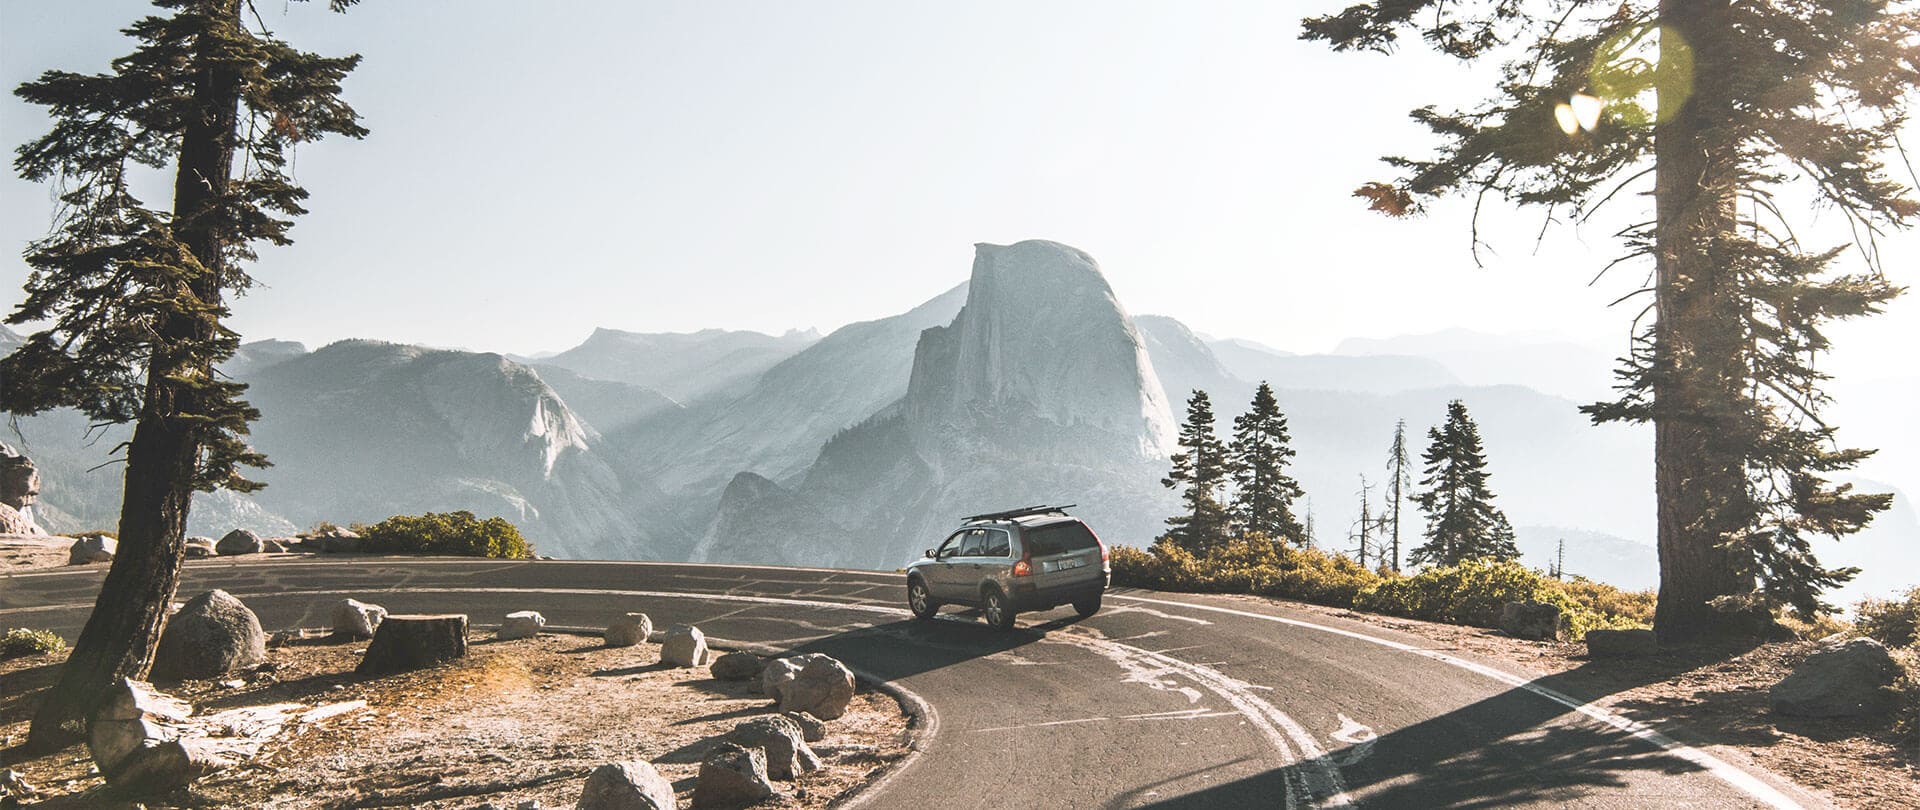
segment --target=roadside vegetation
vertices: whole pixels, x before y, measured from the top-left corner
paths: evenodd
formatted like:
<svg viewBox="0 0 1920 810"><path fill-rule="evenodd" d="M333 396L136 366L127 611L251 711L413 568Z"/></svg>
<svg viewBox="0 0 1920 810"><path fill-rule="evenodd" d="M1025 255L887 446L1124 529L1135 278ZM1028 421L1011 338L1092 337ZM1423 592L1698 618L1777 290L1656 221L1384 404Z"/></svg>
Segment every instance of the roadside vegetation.
<svg viewBox="0 0 1920 810"><path fill-rule="evenodd" d="M1417 619L1493 628L1507 602L1538 601L1559 605L1576 640L1592 629L1649 627L1656 602L1652 591L1627 591L1603 583L1544 575L1519 563L1513 528L1495 501L1478 428L1461 400L1450 402L1443 425L1430 429L1417 491L1410 473L1404 422L1397 424L1388 458L1387 502L1376 507L1362 478L1362 500L1352 536L1354 555L1317 548L1310 520L1295 520L1294 502L1305 494L1286 471L1293 456L1286 420L1263 382L1244 416L1235 419L1231 441L1218 438L1210 400L1204 391L1193 392L1179 436L1181 448L1163 485L1182 490L1183 513L1168 518L1169 531L1147 549L1116 548L1110 558L1116 583L1174 591L1253 594ZM1424 541L1408 550L1410 563L1424 567L1411 576L1401 572L1400 514L1407 500L1425 514Z"/></svg>
<svg viewBox="0 0 1920 810"><path fill-rule="evenodd" d="M49 631L24 628L10 628L0 638L0 659L9 659L28 656L54 653L66 649L66 642L59 636Z"/></svg>
<svg viewBox="0 0 1920 810"><path fill-rule="evenodd" d="M1900 693L1894 720L1895 731L1906 744L1920 747L1920 585L1893 599L1867 599L1857 605L1854 629L1862 636L1876 640L1888 646L1905 671L1904 676L1894 687Z"/></svg>
<svg viewBox="0 0 1920 810"><path fill-rule="evenodd" d="M373 525L356 525L353 530L363 538L365 551L375 553L414 553L514 559L532 558L532 548L513 523L498 517L479 519L469 511L462 510L448 513L429 513L417 516L394 516Z"/></svg>
<svg viewBox="0 0 1920 810"><path fill-rule="evenodd" d="M1568 617L1572 638L1579 639L1590 629L1648 627L1653 613L1654 595L1651 591L1626 591L1606 584L1583 580L1559 581L1512 561L1469 559L1456 565L1433 566L1409 577L1386 568L1368 569L1347 555L1310 548L1298 548L1257 536L1223 542L1196 554L1165 538L1145 550L1122 546L1114 549L1111 556L1115 584L1176 591L1259 595L1408 618L1494 628L1505 602L1535 600L1557 604Z"/></svg>

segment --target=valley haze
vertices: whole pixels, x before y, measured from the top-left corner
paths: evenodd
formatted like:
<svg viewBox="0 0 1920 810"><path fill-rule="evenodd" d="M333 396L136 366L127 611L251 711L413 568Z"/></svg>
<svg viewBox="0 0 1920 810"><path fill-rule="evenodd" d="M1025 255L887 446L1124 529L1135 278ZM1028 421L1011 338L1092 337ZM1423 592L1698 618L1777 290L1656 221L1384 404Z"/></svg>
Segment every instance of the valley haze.
<svg viewBox="0 0 1920 810"><path fill-rule="evenodd" d="M1590 423L1575 407L1606 393L1578 372L1606 358L1571 342L1456 332L1348 342L1332 354L1293 354L1241 339L1201 336L1170 315L1130 315L1090 254L1057 242L1031 240L1009 245L979 244L966 281L901 314L818 333L729 331L644 334L598 328L580 347L538 358L350 339L311 350L289 341L251 341L224 367L262 412L252 440L275 464L258 475L270 487L251 496L222 492L196 498L190 532L215 536L237 526L280 535L321 522L373 522L392 515L464 509L517 522L541 552L565 558L681 560L894 569L940 539L963 514L1024 503L1069 502L1111 543L1147 546L1179 504L1163 485L1178 414L1192 389L1208 390L1223 426L1243 409L1260 380L1274 385L1298 452L1292 470L1307 491L1320 547L1348 551L1361 474L1379 482L1395 420L1406 419L1416 448L1452 398L1466 400L1485 435L1494 491L1517 527L1525 562L1545 569L1564 539L1567 571L1635 589L1656 584L1648 429ZM127 428L90 433L78 413L58 412L18 420L18 437L44 473L40 520L54 532L110 527L118 508L118 467L102 464ZM1893 509L1860 535L1820 547L1824 559L1866 569L1837 599L1888 592L1920 563L1920 520L1903 490ZM1407 506L1402 547L1418 543L1420 513Z"/></svg>

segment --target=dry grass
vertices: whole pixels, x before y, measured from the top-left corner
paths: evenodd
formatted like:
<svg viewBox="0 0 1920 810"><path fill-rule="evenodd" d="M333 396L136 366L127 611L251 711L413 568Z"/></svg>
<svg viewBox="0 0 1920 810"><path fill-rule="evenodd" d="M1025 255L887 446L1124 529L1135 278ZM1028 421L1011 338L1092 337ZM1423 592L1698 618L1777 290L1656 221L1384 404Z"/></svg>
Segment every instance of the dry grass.
<svg viewBox="0 0 1920 810"><path fill-rule="evenodd" d="M276 738L251 763L204 779L189 792L143 801L149 807L343 808L372 806L470 808L484 802L510 807L528 798L563 808L578 800L585 773L601 763L634 759L651 761L675 786L685 807L701 757L719 736L739 722L774 710L754 684L712 680L705 669L668 669L657 664L658 646L608 649L597 640L565 635L545 635L533 640L494 642L476 637L467 658L445 667L363 681L351 672L364 645L309 641L269 650L272 678L235 686L203 681L166 687L202 712L289 701L313 704L364 699L369 708ZM789 797L770 806L819 809L907 754L908 724L895 700L883 694L861 691L847 716L828 724L828 737L813 746L828 767L793 783L776 783ZM56 656L1 663L0 733L8 748L0 756L43 792L43 808L131 807L130 802L110 803L83 747L17 762L35 695L52 681Z"/></svg>

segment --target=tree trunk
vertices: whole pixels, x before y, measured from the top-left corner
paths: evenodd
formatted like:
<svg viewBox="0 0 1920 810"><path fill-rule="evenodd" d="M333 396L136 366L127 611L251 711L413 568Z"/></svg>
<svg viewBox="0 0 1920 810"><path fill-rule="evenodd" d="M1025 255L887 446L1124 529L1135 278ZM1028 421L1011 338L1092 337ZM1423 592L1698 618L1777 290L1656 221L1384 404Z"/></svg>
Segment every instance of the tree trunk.
<svg viewBox="0 0 1920 810"><path fill-rule="evenodd" d="M1742 523L1740 504L1746 497L1743 458L1715 441L1741 396L1742 362L1739 295L1723 246L1737 228L1738 154L1724 130L1733 113L1722 78L1730 68L1721 41L1727 34L1728 0L1662 0L1662 21L1692 46L1695 69L1690 100L1656 129L1656 299L1654 409L1658 544L1661 579L1654 626L1662 642L1685 642L1736 629L1749 618L1716 609L1708 603L1716 597L1749 594L1755 585L1724 544L1724 534ZM1660 108L1663 118L1674 101L1663 87ZM1664 36L1662 49L1674 47Z"/></svg>
<svg viewBox="0 0 1920 810"><path fill-rule="evenodd" d="M187 312L178 308L161 324L150 362L143 406L128 448L118 549L91 614L55 685L46 693L33 719L27 747L36 753L57 750L82 740L88 715L122 677L145 680L179 581L185 526L203 445L193 417L205 410L190 382L208 380L213 372L208 343L213 338L217 314ZM203 267L178 292L191 303L218 310L227 269L230 234L222 219L234 161L241 79L236 70L213 63L214 43L201 42L195 53L205 64L194 89L197 111L183 131L176 175L173 220L175 234ZM240 0L206 0L203 10L240 26Z"/></svg>

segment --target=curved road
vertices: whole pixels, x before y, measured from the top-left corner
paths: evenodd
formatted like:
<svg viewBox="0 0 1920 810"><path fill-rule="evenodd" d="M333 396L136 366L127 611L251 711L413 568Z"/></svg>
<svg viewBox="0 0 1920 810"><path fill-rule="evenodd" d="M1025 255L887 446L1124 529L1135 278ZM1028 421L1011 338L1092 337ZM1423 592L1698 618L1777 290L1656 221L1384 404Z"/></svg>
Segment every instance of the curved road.
<svg viewBox="0 0 1920 810"><path fill-rule="evenodd" d="M558 561L522 562L372 557L189 562L180 591L184 597L218 586L247 601L268 628L325 627L332 600L351 595L403 612L465 612L484 627L512 610L539 609L554 626L601 627L621 611L647 612L657 624L692 623L717 639L787 650L829 652L863 674L920 695L931 709L912 758L862 803L868 807L979 808L1594 807L1821 807L1821 802L1770 775L1742 769L1588 706L1548 679L1529 680L1407 634L1247 600L1117 589L1094 618L1077 622L1069 609L1022 615L1017 630L1002 633L950 608L939 621L917 622L905 611L903 578L896 574L792 568ZM0 577L0 625L42 627L77 636L104 572L97 566Z"/></svg>

